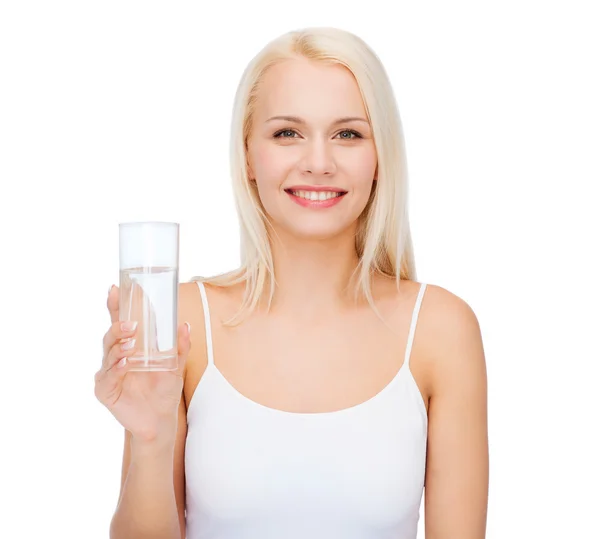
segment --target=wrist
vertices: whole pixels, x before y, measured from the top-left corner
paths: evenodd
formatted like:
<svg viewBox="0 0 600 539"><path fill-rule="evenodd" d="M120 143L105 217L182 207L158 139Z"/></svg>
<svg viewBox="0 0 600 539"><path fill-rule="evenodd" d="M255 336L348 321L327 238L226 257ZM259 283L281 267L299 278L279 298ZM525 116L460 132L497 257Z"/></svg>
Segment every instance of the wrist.
<svg viewBox="0 0 600 539"><path fill-rule="evenodd" d="M131 451L132 459L147 458L156 458L173 457L175 445L175 439L167 437L158 437L150 440L137 438L132 435L131 442Z"/></svg>

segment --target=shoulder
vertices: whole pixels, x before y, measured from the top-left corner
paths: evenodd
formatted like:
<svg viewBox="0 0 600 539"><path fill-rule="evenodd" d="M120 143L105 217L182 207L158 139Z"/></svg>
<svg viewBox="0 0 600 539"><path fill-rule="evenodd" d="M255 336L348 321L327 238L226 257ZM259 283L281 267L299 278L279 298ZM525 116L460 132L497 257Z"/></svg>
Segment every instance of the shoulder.
<svg viewBox="0 0 600 539"><path fill-rule="evenodd" d="M422 385L427 394L431 398L452 386L457 389L459 380L468 381L481 385L485 383L485 364L480 326L477 316L466 300L454 293L438 285L403 279L398 298L398 302L406 312L402 319L405 326L407 318L416 306L420 292L423 291L415 331L416 331L412 354L418 358L413 365L414 370L418 371Z"/></svg>
<svg viewBox="0 0 600 539"><path fill-rule="evenodd" d="M440 286L432 284L427 284L425 296L424 300L427 304L427 313L428 323L436 332L439 337L451 338L459 333L470 332L471 334L479 332L479 323L476 314L469 304L463 298Z"/></svg>
<svg viewBox="0 0 600 539"><path fill-rule="evenodd" d="M438 285L410 280L402 280L399 294L395 290L392 281L386 282L387 290L386 296L396 305L401 304L415 306L419 293L424 289L418 322L436 342L441 339L456 337L458 333L465 332L475 335L479 332L479 322L471 306L461 297Z"/></svg>
<svg viewBox="0 0 600 539"><path fill-rule="evenodd" d="M240 291L240 286L221 286L208 282L202 282L196 278L186 282L179 283L179 311L182 317L180 321L189 320L186 316L194 318L196 322L203 326L205 313L201 292L201 288L204 288L211 318L219 318L224 310L239 301Z"/></svg>
<svg viewBox="0 0 600 539"><path fill-rule="evenodd" d="M179 283L178 314L179 325L187 320L191 327L191 346L183 374L184 382L184 395L186 406L190 402L194 387L194 381L199 379L207 364L205 321L199 283L194 280Z"/></svg>
<svg viewBox="0 0 600 539"><path fill-rule="evenodd" d="M180 322L189 321L193 328L192 345L200 344L203 345L206 339L205 330L205 318L206 314L201 293L201 287L205 290L211 321L215 321L222 317L222 313L233 300L232 296L236 292L229 287L217 286L208 282L200 282L199 279L193 279L187 282L183 282L179 284L179 318Z"/></svg>
<svg viewBox="0 0 600 539"><path fill-rule="evenodd" d="M178 319L180 324L188 320L191 326L191 347L184 371L184 394L186 398L186 402L190 402L192 394L208 363L206 326L205 311L200 290L202 286L206 293L212 329L218 327L218 321L226 318L235 306L239 293L239 285L230 287L217 285L206 282L200 282L200 278L193 278L189 281L179 283Z"/></svg>
<svg viewBox="0 0 600 539"><path fill-rule="evenodd" d="M437 394L471 390L485 392L486 382L486 367L481 328L478 318L473 309L463 298L440 286L428 284L423 301L423 318L420 322L423 326L425 353L429 367L432 398Z"/></svg>

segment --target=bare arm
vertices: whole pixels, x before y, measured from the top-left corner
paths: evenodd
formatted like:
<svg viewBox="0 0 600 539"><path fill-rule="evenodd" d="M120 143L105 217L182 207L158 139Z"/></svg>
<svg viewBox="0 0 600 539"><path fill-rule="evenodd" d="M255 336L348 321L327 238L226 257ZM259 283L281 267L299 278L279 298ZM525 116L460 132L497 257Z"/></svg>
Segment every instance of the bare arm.
<svg viewBox="0 0 600 539"><path fill-rule="evenodd" d="M157 445L138 445L132 442L129 432L125 430L125 435L121 487L118 506L110 525L110 539L185 539L185 492L184 461L185 439L187 431L186 409L183 395L179 406L177 438L174 442Z"/></svg>
<svg viewBox="0 0 600 539"><path fill-rule="evenodd" d="M427 539L484 539L486 533L489 469L487 415L487 378L482 339L477 318L471 309L464 301L441 288L436 288L435 332L438 337L432 358L435 363L429 413L429 430L425 492L425 530Z"/></svg>
<svg viewBox="0 0 600 539"><path fill-rule="evenodd" d="M178 408L178 416L176 439L169 444L163 444L162 448L132 445L132 435L125 429L124 446L121 479L121 487L118 504L110 526L110 539L185 539L186 531L185 506L185 445L187 433L187 405L183 393ZM194 314L197 310L197 285L193 283L180 283L179 292L179 320L191 320L193 325L197 324ZM192 332L192 340L202 339L202 333L197 325ZM182 374L185 381L188 371L187 360ZM198 350L203 350L203 346L196 346Z"/></svg>

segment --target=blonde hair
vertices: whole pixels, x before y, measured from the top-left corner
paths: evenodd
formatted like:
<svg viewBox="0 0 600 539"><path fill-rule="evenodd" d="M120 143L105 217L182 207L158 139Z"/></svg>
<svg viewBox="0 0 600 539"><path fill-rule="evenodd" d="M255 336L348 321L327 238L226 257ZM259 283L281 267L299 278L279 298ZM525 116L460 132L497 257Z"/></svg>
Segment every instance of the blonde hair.
<svg viewBox="0 0 600 539"><path fill-rule="evenodd" d="M358 221L355 244L359 262L353 275L356 279L355 298L360 292L377 313L371 290L372 275L376 273L395 278L398 288L402 279L417 280L408 215L408 182L404 139L401 122L392 87L380 60L364 41L350 32L330 27L318 27L291 31L269 42L251 61L244 71L236 92L231 125L230 161L234 198L240 224L241 265L238 269L212 277L193 277L192 280L225 287L245 282L245 292L241 308L225 325L237 325L243 312L250 313L257 307L268 281L270 285L269 308L273 297L276 282L267 228L268 222L254 183L248 180L247 142L261 80L267 70L277 63L300 56L310 60L345 66L356 79L372 129L377 155L377 180L368 202Z"/></svg>

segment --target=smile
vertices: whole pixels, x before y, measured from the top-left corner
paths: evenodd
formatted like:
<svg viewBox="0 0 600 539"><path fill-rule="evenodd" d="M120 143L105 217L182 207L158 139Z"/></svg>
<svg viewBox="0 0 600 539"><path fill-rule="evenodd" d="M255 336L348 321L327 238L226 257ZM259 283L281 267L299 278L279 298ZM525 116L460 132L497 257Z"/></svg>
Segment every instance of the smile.
<svg viewBox="0 0 600 539"><path fill-rule="evenodd" d="M286 192L294 202L304 207L327 208L339 203L346 193L347 192L321 191L306 191L286 190Z"/></svg>

